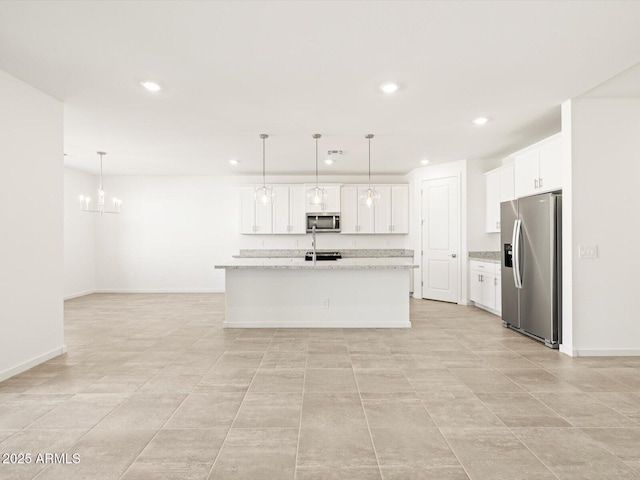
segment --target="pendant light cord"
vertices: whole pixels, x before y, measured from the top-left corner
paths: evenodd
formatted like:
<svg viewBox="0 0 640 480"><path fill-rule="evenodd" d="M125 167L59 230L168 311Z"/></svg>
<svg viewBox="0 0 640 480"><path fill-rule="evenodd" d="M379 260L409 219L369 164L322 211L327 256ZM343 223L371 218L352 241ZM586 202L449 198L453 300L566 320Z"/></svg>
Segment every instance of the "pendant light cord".
<svg viewBox="0 0 640 480"><path fill-rule="evenodd" d="M369 189L371 189L371 138L369 138L368 141L368 175L369 185Z"/></svg>
<svg viewBox="0 0 640 480"><path fill-rule="evenodd" d="M316 189L318 189L318 140L316 137L315 142L316 150L315 154L316 158L315 157L316 175Z"/></svg>
<svg viewBox="0 0 640 480"><path fill-rule="evenodd" d="M262 147L263 153L263 188L267 187L266 186L266 177L265 158L265 137L262 137L262 143L263 149Z"/></svg>
<svg viewBox="0 0 640 480"><path fill-rule="evenodd" d="M368 139L368 174L369 186L369 190L371 190L371 139L375 136L372 134L368 134L364 137Z"/></svg>

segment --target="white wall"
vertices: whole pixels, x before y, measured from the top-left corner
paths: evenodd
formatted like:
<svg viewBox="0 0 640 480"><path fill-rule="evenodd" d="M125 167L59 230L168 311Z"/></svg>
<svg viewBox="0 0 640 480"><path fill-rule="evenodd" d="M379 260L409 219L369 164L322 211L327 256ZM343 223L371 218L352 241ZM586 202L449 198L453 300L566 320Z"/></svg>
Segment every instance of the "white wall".
<svg viewBox="0 0 640 480"><path fill-rule="evenodd" d="M0 130L2 137L0 144L0 269L0 381L63 352L63 198L63 109L61 103L0 70Z"/></svg>
<svg viewBox="0 0 640 480"><path fill-rule="evenodd" d="M488 159L486 160L477 160L467 161L467 242L469 251L498 251L500 247L500 233L486 233L486 186L484 173L500 166L502 161L498 159Z"/></svg>
<svg viewBox="0 0 640 480"><path fill-rule="evenodd" d="M640 183L640 99L572 99L563 109L563 114L570 114L570 130L563 121L563 136L567 129L570 136L570 150L571 184L568 192L565 187L563 197L570 196L570 209L563 198L564 223L571 222L570 256L565 256L563 266L571 269L572 295L564 300L570 301L573 317L564 319L565 324L569 322L571 338L567 338L574 354L583 355L612 354L640 354L640 324L637 307L639 285L640 257L637 253L640 234L640 196L638 190ZM594 260L578 259L578 245L598 245L598 258Z"/></svg>
<svg viewBox="0 0 640 480"><path fill-rule="evenodd" d="M240 199L238 186L259 181L254 177L106 176L103 183L108 197L115 196L123 200L122 213L116 216L104 216L96 219L96 287L98 291L224 291L224 271L213 269L215 264L226 262L241 249L258 249L281 248L310 249L311 235L239 235ZM322 234L318 239L318 249L346 248L408 248L409 240L407 235L354 235ZM269 177L270 183L300 183L313 180L307 177ZM362 177L337 177L331 179L331 183L358 183L366 180ZM408 183L404 177L395 176L374 179L381 183ZM75 199L80 192L74 192Z"/></svg>
<svg viewBox="0 0 640 480"><path fill-rule="evenodd" d="M415 258L420 267L414 270L414 297L422 299L421 285L422 273L421 257L420 253L422 249L421 208L421 194L422 182L426 180L449 177L457 177L459 181L460 197L460 245L459 260L460 264L459 277L459 304L468 304L467 268L468 260L467 235L467 160L455 161L416 169L409 173L411 195L410 196L410 246L415 252Z"/></svg>
<svg viewBox="0 0 640 480"><path fill-rule="evenodd" d="M98 181L95 176L66 167L64 171L64 298L66 299L94 292L96 288L95 255L96 215L81 211L79 200L79 195L92 196L95 204L98 186Z"/></svg>

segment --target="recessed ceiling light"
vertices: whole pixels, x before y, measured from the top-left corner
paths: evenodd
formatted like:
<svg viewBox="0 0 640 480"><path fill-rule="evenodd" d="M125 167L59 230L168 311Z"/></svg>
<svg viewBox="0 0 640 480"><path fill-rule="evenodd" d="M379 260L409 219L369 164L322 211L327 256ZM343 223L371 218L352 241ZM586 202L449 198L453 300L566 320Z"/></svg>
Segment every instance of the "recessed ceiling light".
<svg viewBox="0 0 640 480"><path fill-rule="evenodd" d="M229 164L234 165L238 165L240 162L238 160L234 159L230 159L229 162Z"/></svg>
<svg viewBox="0 0 640 480"><path fill-rule="evenodd" d="M151 92L157 92L161 90L161 87L157 83L149 81L143 81L139 83L146 89Z"/></svg>
<svg viewBox="0 0 640 480"><path fill-rule="evenodd" d="M381 84L379 88L383 92L387 94L391 94L396 92L399 88L399 85L395 83L391 82L386 82L382 84Z"/></svg>
<svg viewBox="0 0 640 480"><path fill-rule="evenodd" d="M428 159L424 159L419 162L423 165L425 165L429 164L429 160Z"/></svg>
<svg viewBox="0 0 640 480"><path fill-rule="evenodd" d="M334 163L333 159L329 158L326 158L324 161L325 164L328 165L332 165Z"/></svg>
<svg viewBox="0 0 640 480"><path fill-rule="evenodd" d="M484 125L488 122L488 118L484 117L478 117L473 120L473 122L474 124L480 126Z"/></svg>

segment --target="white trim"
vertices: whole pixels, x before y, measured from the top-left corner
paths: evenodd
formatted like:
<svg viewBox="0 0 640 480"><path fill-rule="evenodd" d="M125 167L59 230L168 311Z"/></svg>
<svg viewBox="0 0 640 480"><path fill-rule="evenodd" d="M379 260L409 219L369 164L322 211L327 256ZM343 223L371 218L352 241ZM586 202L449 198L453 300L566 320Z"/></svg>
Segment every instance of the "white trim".
<svg viewBox="0 0 640 480"><path fill-rule="evenodd" d="M80 292L64 296L63 300L68 300L96 293L96 290L88 290L86 291Z"/></svg>
<svg viewBox="0 0 640 480"><path fill-rule="evenodd" d="M592 349L574 348L573 351L575 354L575 356L621 356L640 356L640 349L600 349L596 348Z"/></svg>
<svg viewBox="0 0 640 480"><path fill-rule="evenodd" d="M501 318L501 312L478 303L477 302L469 301L468 305L469 304L486 311Z"/></svg>
<svg viewBox="0 0 640 480"><path fill-rule="evenodd" d="M124 294L147 293L153 294L156 293L225 293L225 290L209 289L166 289L161 290L155 289L98 289L91 293L103 293Z"/></svg>
<svg viewBox="0 0 640 480"><path fill-rule="evenodd" d="M51 351L33 358L16 366L7 369L0 373L0 382L30 369L53 358L63 354L67 352L67 345L63 345Z"/></svg>
<svg viewBox="0 0 640 480"><path fill-rule="evenodd" d="M401 323L383 322L367 323L364 328L362 322L343 322L332 324L325 321L319 322L313 322L301 324L300 322L269 322L268 326L260 322L239 322L229 323L225 321L222 327L229 328L310 328L356 328L360 329L367 328L411 328L411 322Z"/></svg>
<svg viewBox="0 0 640 480"><path fill-rule="evenodd" d="M565 354L569 356L574 357L578 355L577 351L575 350L569 345L560 344L559 347L559 352Z"/></svg>

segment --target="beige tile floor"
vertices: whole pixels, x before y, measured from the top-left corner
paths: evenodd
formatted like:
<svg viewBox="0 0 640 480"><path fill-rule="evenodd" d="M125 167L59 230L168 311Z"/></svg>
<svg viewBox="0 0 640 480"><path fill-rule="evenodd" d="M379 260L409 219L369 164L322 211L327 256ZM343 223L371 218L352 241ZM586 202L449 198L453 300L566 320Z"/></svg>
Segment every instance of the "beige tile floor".
<svg viewBox="0 0 640 480"><path fill-rule="evenodd" d="M65 303L65 328L68 353L0 384L0 452L80 454L79 465L0 465L0 479L204 479L299 480L524 479L640 479L640 358L569 358L502 327L499 318L475 308L412 299L412 330L277 329L223 330L224 296L211 294L131 295L91 295Z"/></svg>

